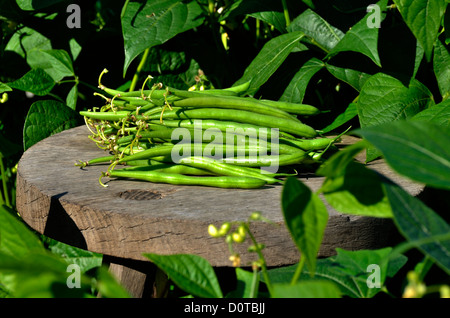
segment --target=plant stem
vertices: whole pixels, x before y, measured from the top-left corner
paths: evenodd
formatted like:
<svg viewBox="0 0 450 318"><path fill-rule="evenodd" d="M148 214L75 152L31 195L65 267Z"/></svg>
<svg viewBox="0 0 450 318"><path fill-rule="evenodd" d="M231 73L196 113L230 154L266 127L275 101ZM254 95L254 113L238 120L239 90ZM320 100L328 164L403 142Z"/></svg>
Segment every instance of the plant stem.
<svg viewBox="0 0 450 318"><path fill-rule="evenodd" d="M256 252L258 255L261 261L261 271L265 281L267 288L268 289L270 294L273 294L272 290L272 286L267 272L266 262L263 254L261 248L260 250L259 245L250 230L249 225L245 222L246 231L251 239L253 243L256 248Z"/></svg>
<svg viewBox="0 0 450 318"><path fill-rule="evenodd" d="M295 272L293 276L291 281L291 285L294 285L297 281L299 278L303 268L305 262L305 258L303 257L301 257L298 264Z"/></svg>
<svg viewBox="0 0 450 318"><path fill-rule="evenodd" d="M149 54L150 48L147 48L144 52L140 62L137 68L133 78L132 82L130 86L129 91L133 91L134 90L136 86L138 81L139 75L142 69L145 64L147 58Z"/></svg>
<svg viewBox="0 0 450 318"><path fill-rule="evenodd" d="M250 298L257 298L258 290L258 272L259 272L257 267L256 266L253 270L253 275L251 287L250 292Z"/></svg>
<svg viewBox="0 0 450 318"><path fill-rule="evenodd" d="M286 22L286 27L288 27L290 23L290 18L288 9L287 5L286 0L282 0L283 9L284 15Z"/></svg>
<svg viewBox="0 0 450 318"><path fill-rule="evenodd" d="M1 198L2 204L6 204L7 206L11 208L9 197L7 189L7 180L3 162L3 157L0 153L0 170L2 181L3 190L4 194L4 198L5 199Z"/></svg>

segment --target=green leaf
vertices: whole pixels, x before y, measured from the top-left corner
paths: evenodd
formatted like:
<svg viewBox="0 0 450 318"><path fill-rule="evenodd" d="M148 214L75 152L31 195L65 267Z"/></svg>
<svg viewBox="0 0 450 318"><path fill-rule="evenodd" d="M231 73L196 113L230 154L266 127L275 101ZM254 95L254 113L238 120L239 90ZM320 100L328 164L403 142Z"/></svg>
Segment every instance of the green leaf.
<svg viewBox="0 0 450 318"><path fill-rule="evenodd" d="M41 242L36 235L30 231L27 227L19 218L20 217L14 215L3 206L0 205L0 251L13 256L19 257L33 251L38 252L43 252L44 248Z"/></svg>
<svg viewBox="0 0 450 318"><path fill-rule="evenodd" d="M431 122L443 126L450 127L450 98L434 106L424 110L420 112L411 118L412 122L417 120Z"/></svg>
<svg viewBox="0 0 450 318"><path fill-rule="evenodd" d="M382 152L387 163L397 172L414 180L437 188L450 189L450 149L448 146L450 143L450 128L422 121L400 121L398 122L385 124L373 127L368 127L358 131L362 136Z"/></svg>
<svg viewBox="0 0 450 318"><path fill-rule="evenodd" d="M249 16L254 17L252 18L258 19L267 23L274 26L274 28L283 33L287 32L286 31L286 22L285 17L283 12L275 11L262 11L258 12L257 12L249 14Z"/></svg>
<svg viewBox="0 0 450 318"><path fill-rule="evenodd" d="M333 282L329 281L320 281L316 280L314 281L302 281L293 285L285 283L283 284L273 284L273 291L271 295L272 298L340 298L341 294L339 289Z"/></svg>
<svg viewBox="0 0 450 318"><path fill-rule="evenodd" d="M359 120L362 128L368 127L388 122L396 121L400 119L407 119L411 117L434 104L433 98L431 92L423 84L416 80L411 78L405 86L400 80L383 73L377 73L368 79L365 83L361 91L357 105ZM370 146L367 150L367 162L368 162L380 156L380 152Z"/></svg>
<svg viewBox="0 0 450 318"><path fill-rule="evenodd" d="M328 213L325 206L319 197L306 186L295 178L291 177L286 180L282 193L282 209L286 225L295 243L311 272L314 272L316 264L316 258L322 241L325 228L328 221Z"/></svg>
<svg viewBox="0 0 450 318"><path fill-rule="evenodd" d="M334 154L327 160L322 164L316 172L317 175L324 176L331 178L339 177L344 175L346 167L350 163L354 161L355 156L365 149L366 149L368 143L362 140L346 147L338 152Z"/></svg>
<svg viewBox="0 0 450 318"><path fill-rule="evenodd" d="M28 11L39 10L64 1L65 0L43 0L39 1L27 0L16 0L17 5L23 10Z"/></svg>
<svg viewBox="0 0 450 318"><path fill-rule="evenodd" d="M74 71L71 58L68 53L64 50L32 50L28 55L27 61L32 67L36 68L40 68L46 71L52 78L56 83L65 77L74 76Z"/></svg>
<svg viewBox="0 0 450 318"><path fill-rule="evenodd" d="M381 62L378 53L378 37L379 29L375 27L369 27L369 23L368 19L371 18L374 13L368 13L365 17L353 26L329 53L327 57L333 56L340 52L347 51L352 51L364 54L372 60L376 65L381 67ZM387 4L388 0L382 0L377 3L380 8L385 8ZM383 20L386 14L381 9L380 15L381 15L380 19Z"/></svg>
<svg viewBox="0 0 450 318"><path fill-rule="evenodd" d="M207 298L219 298L223 297L215 272L211 265L203 258L199 256L187 254L161 255L150 253L142 255L148 258L167 274L172 281L181 289L195 296Z"/></svg>
<svg viewBox="0 0 450 318"><path fill-rule="evenodd" d="M357 103L350 103L349 105L343 113L337 116L333 122L329 125L320 131L324 134L333 130L341 126L354 118L358 115L356 104Z"/></svg>
<svg viewBox="0 0 450 318"><path fill-rule="evenodd" d="M122 29L123 33L125 54L124 73L125 74L131 62L141 53L146 49L164 43L178 34L189 30L202 24L204 19L201 15L202 10L199 4L195 1L163 0L147 1L144 5L138 2L129 2L126 8L122 21Z"/></svg>
<svg viewBox="0 0 450 318"><path fill-rule="evenodd" d="M369 79L371 75L363 72L347 68L343 68L334 66L329 64L325 64L328 71L334 76L338 79L348 84L358 91L360 91L367 79Z"/></svg>
<svg viewBox="0 0 450 318"><path fill-rule="evenodd" d="M259 273L257 272L256 274L245 270L241 268L237 267L236 270L237 288L229 294L228 293L227 298L253 298L257 297L259 282Z"/></svg>
<svg viewBox="0 0 450 318"><path fill-rule="evenodd" d="M66 103L69 108L73 110L76 110L76 106L78 97L78 86L76 83L69 92L66 98Z"/></svg>
<svg viewBox="0 0 450 318"><path fill-rule="evenodd" d="M425 55L428 61L431 61L433 49L437 38L442 17L445 11L446 4L445 0L394 0L394 1L404 20L425 51Z"/></svg>
<svg viewBox="0 0 450 318"><path fill-rule="evenodd" d="M326 52L330 52L343 37L344 33L331 25L324 19L316 13L310 9L307 9L301 14L292 21L288 27L288 31L291 32L300 31L310 38L312 43L315 44L321 48Z"/></svg>
<svg viewBox="0 0 450 318"><path fill-rule="evenodd" d="M385 185L385 189L391 205L395 223L402 234L408 241L419 241L425 239L433 239L428 243L419 245L418 249L433 258L440 267L450 274L450 240L440 240L433 238L433 236L446 235L450 232L450 226L437 214L418 199L410 195L398 186L394 184Z"/></svg>
<svg viewBox="0 0 450 318"><path fill-rule="evenodd" d="M318 281L329 281L335 284L340 290L340 294L354 298L374 297L385 285L386 277L392 277L405 265L407 258L400 254L395 254L391 247L382 249L372 250L347 251L337 248L337 255L324 259L318 259L314 279ZM288 282L294 273L297 265L293 265L274 269L268 271L269 278L273 285ZM300 282L304 280L310 281L311 279L307 269L303 271ZM380 283L379 289L375 286L369 286L368 282L373 283L379 273ZM380 270L378 273L369 267L372 264L378 265Z"/></svg>
<svg viewBox="0 0 450 318"><path fill-rule="evenodd" d="M267 42L255 58L246 69L243 75L234 85L242 84L246 82L251 81L248 92L256 92L270 77L279 67L304 36L304 32L292 32L275 37Z"/></svg>
<svg viewBox="0 0 450 318"><path fill-rule="evenodd" d="M301 103L304 98L308 84L312 77L326 65L320 60L316 58L312 58L306 62L294 76L280 98L281 101L284 101L296 103Z"/></svg>
<svg viewBox="0 0 450 318"><path fill-rule="evenodd" d="M47 246L48 250L54 254L59 255L69 264L75 264L80 266L80 272L84 273L94 268L102 266L102 255L89 251L72 246L66 244L52 239L48 239Z"/></svg>
<svg viewBox="0 0 450 318"><path fill-rule="evenodd" d="M344 175L337 177L330 177L325 180L321 189L325 198L331 206L339 212L344 213L374 217L379 217L388 218L392 216L389 204L387 198L384 193L382 185L383 184L381 175L359 163L351 162L346 166Z"/></svg>
<svg viewBox="0 0 450 318"><path fill-rule="evenodd" d="M52 135L67 129L75 127L77 124L78 114L62 103L54 100L42 100L33 103L31 106L26 118L23 130L24 146L24 151L36 143Z"/></svg>
<svg viewBox="0 0 450 318"><path fill-rule="evenodd" d="M54 80L42 69L38 68L39 69L33 69L28 72L23 76L17 80L7 84L12 88L30 92L36 95L41 96L47 95L53 88L55 84Z"/></svg>
<svg viewBox="0 0 450 318"><path fill-rule="evenodd" d="M444 101L445 100L450 97L450 54L446 46L444 45L438 40L435 47L434 51L433 66L436 77L441 95Z"/></svg>
<svg viewBox="0 0 450 318"><path fill-rule="evenodd" d="M12 91L12 88L10 87L6 84L0 82L0 93L9 92L7 91Z"/></svg>

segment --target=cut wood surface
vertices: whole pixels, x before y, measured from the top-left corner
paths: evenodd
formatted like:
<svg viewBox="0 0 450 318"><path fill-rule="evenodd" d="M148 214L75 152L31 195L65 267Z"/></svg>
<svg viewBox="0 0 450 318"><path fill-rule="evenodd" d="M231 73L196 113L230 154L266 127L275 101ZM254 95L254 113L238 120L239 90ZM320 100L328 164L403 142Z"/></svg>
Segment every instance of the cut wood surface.
<svg viewBox="0 0 450 318"><path fill-rule="evenodd" d="M79 160L89 160L106 154L88 139L89 131L84 125L49 137L28 149L19 162L17 180L17 208L24 221L35 230L57 240L98 253L127 259L146 260L142 253L174 254L179 253L191 253L204 257L214 266L230 266L228 247L223 238L211 238L207 232L208 224L219 225L226 221L246 220L252 212L259 211L267 218L278 224L277 226L261 222L253 222L251 228L257 240L265 245L264 254L269 266L289 265L298 262L299 254L283 222L281 207L281 185L249 190L216 188L195 186L178 186L130 180L116 180L105 178L108 188L101 187L98 180L101 173L107 170L107 165L88 166L82 169L73 165ZM319 256L334 256L336 247L352 250L377 248L386 246L395 230L391 220L385 219L340 214L327 205L330 216ZM368 165L402 186L412 195L416 195L423 189L422 185L414 183L393 173L383 160L378 160ZM311 175L299 174L300 179L315 192L322 184L325 179ZM236 245L236 251L241 254L242 266L256 259L256 254L247 252L248 244ZM351 143L356 140L352 137L345 137L343 144Z"/></svg>

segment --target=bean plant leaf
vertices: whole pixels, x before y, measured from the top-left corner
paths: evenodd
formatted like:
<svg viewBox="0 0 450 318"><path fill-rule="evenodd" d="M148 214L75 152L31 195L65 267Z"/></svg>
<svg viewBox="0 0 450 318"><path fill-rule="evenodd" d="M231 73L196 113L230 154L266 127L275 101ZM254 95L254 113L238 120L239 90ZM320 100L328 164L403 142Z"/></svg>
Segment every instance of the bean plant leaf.
<svg viewBox="0 0 450 318"><path fill-rule="evenodd" d="M321 189L325 198L330 205L339 212L344 213L374 217L379 217L388 218L392 216L388 201L383 189L383 178L376 172L359 163L351 162L345 167L345 171L342 176L326 178Z"/></svg>
<svg viewBox="0 0 450 318"><path fill-rule="evenodd" d="M450 234L450 226L437 214L418 199L405 192L402 188L394 184L384 186L391 205L395 223L402 234L409 241L418 241L431 238L431 242L417 246L420 250L434 259L441 268L450 274L450 240L438 240L435 236Z"/></svg>
<svg viewBox="0 0 450 318"><path fill-rule="evenodd" d="M314 272L316 264L316 259L322 240L325 228L328 221L328 213L325 206L319 197L306 186L295 178L288 178L283 188L282 195L282 209L286 225L295 243L301 254L301 257L305 257L305 262L312 273Z"/></svg>
<svg viewBox="0 0 450 318"><path fill-rule="evenodd" d="M24 151L31 146L47 137L67 129L75 127L78 123L78 114L61 102L53 100L41 100L33 103L31 106L26 118L23 130Z"/></svg>
<svg viewBox="0 0 450 318"><path fill-rule="evenodd" d="M357 105L359 119L361 127L363 128L397 120L410 118L416 114L434 104L433 97L428 88L418 81L414 79L410 79L408 83L404 84L399 80L389 75L382 73L377 73L368 79L365 83L361 91ZM367 162L371 161L381 155L379 151L372 147L367 148Z"/></svg>
<svg viewBox="0 0 450 318"><path fill-rule="evenodd" d="M437 188L450 189L450 150L448 146L450 143L450 127L422 121L399 121L395 123L389 123L376 126L363 128L359 132L363 137L381 151L387 163L397 172L414 180Z"/></svg>
<svg viewBox="0 0 450 318"><path fill-rule="evenodd" d="M333 49L329 52L328 57L333 56L340 52L347 51L352 51L362 53L371 59L376 65L381 67L381 62L378 53L378 38L379 28L370 24L368 20L376 13L368 13L365 17L353 26L351 28ZM378 7L385 8L387 4L388 0L382 0L377 3ZM384 19L386 14L380 9L380 22Z"/></svg>
<svg viewBox="0 0 450 318"><path fill-rule="evenodd" d="M317 259L317 268L313 277L314 281L329 281L339 288L340 294L354 298L359 298L372 297L382 290L387 277L392 277L405 265L407 258L400 254L394 254L391 247L375 250L347 251L337 248L337 255L323 259ZM297 265L293 265L274 269L268 271L269 278L273 285L278 284L282 284L290 281L296 269ZM302 273L300 282L305 281L312 281L308 269L304 269ZM374 285L379 277L379 286ZM380 265L378 268L372 265Z"/></svg>
<svg viewBox="0 0 450 318"><path fill-rule="evenodd" d="M439 41L437 41L434 51L433 66L436 77L441 95L444 101L445 100L450 97L450 54L446 46Z"/></svg>
<svg viewBox="0 0 450 318"><path fill-rule="evenodd" d="M69 92L66 98L66 103L68 107L74 110L76 109L76 106L78 98L78 86L76 83Z"/></svg>
<svg viewBox="0 0 450 318"><path fill-rule="evenodd" d="M331 51L344 36L344 33L331 25L324 19L315 12L310 9L307 9L301 14L293 20L287 28L289 32L302 31L310 39L313 44L315 44L321 48L326 52Z"/></svg>
<svg viewBox="0 0 450 318"><path fill-rule="evenodd" d="M450 99L448 99L434 106L424 110L420 112L411 118L411 120L416 121L416 120L425 121L431 122L443 126L450 127Z"/></svg>
<svg viewBox="0 0 450 318"><path fill-rule="evenodd" d="M19 257L32 251L39 252L43 252L45 249L38 237L28 230L26 226L19 220L17 216L13 215L13 212L9 211L3 206L0 205L0 251L10 255Z"/></svg>
<svg viewBox="0 0 450 318"><path fill-rule="evenodd" d="M27 0L16 0L17 5L23 10L28 11L39 10L64 1L65 0L43 0L39 1Z"/></svg>
<svg viewBox="0 0 450 318"><path fill-rule="evenodd" d="M329 72L338 79L348 84L358 91L360 91L366 80L370 78L371 75L366 73L348 68L343 68L332 65L327 63L326 67Z"/></svg>
<svg viewBox="0 0 450 318"><path fill-rule="evenodd" d="M331 131L343 125L357 116L358 114L357 110L356 103L350 103L349 105L343 113L337 116L333 122L329 125L321 130L322 133L326 133Z"/></svg>
<svg viewBox="0 0 450 318"><path fill-rule="evenodd" d="M433 49L437 38L442 17L445 11L446 5L447 5L446 0L394 0L394 1L404 20L425 51L425 55L428 61L431 61Z"/></svg>
<svg viewBox="0 0 450 318"><path fill-rule="evenodd" d="M54 80L42 69L38 68L39 69L33 69L28 72L23 76L15 81L8 83L8 86L12 88L18 89L23 91L27 91L39 96L43 96L48 94L53 88L55 84Z"/></svg>
<svg viewBox="0 0 450 318"><path fill-rule="evenodd" d="M7 85L8 84L2 83L0 81L0 93L9 92L7 91L12 91L12 88Z"/></svg>
<svg viewBox="0 0 450 318"><path fill-rule="evenodd" d="M215 274L214 270L207 260L197 255L185 254L165 255L161 255L150 253L142 254L151 260L157 266L166 273L171 280L181 289L195 296L206 298L221 298L223 297L216 274Z"/></svg>
<svg viewBox="0 0 450 318"><path fill-rule="evenodd" d="M35 68L40 68L46 71L52 78L56 83L65 77L66 77L75 75L71 58L68 53L64 50L32 50L28 55L27 62Z"/></svg>
<svg viewBox="0 0 450 318"><path fill-rule="evenodd" d="M303 101L306 91L308 85L312 77L326 65L322 61L316 58L312 58L306 62L294 76L288 85L280 98L281 101L285 101L289 102L300 103Z"/></svg>
<svg viewBox="0 0 450 318"><path fill-rule="evenodd" d="M281 283L273 284L272 292L271 297L274 298L341 298L341 293L339 289L336 284L330 281L322 280L323 281L315 280L311 281L305 280L292 285L289 283Z"/></svg>
<svg viewBox="0 0 450 318"><path fill-rule="evenodd" d="M283 34L268 41L250 64L245 70L243 75L234 85L242 84L246 82L251 81L248 92L256 92L270 77L279 67L304 36L304 32L293 32L291 33Z"/></svg>
<svg viewBox="0 0 450 318"><path fill-rule="evenodd" d="M178 34L199 26L203 23L202 9L199 4L195 1L163 0L156 0L152 1L148 1L143 4L139 2L129 2L122 18L122 29L124 41L125 56L124 69L125 74L131 62L141 53L148 48L164 43Z"/></svg>

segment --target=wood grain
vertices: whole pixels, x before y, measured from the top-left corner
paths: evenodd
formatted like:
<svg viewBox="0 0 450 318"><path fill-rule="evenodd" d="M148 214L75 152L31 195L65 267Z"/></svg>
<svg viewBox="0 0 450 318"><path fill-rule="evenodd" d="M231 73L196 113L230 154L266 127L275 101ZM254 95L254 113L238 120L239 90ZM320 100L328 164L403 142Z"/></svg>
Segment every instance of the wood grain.
<svg viewBox="0 0 450 318"><path fill-rule="evenodd" d="M146 260L141 253L158 253L162 254L191 253L204 257L214 266L231 266L227 245L223 240L209 237L206 229L210 223L218 225L226 221L246 220L251 212L259 211L279 226L256 222L252 224L252 229L258 241L266 245L264 252L269 266L278 266L296 263L300 256L284 226L281 210L281 185L276 185L254 190L223 189L195 186L177 186L125 180L110 180L107 189L100 186L98 180L101 172L106 170L106 165L90 166L83 169L73 166L77 160L87 160L107 154L94 145L87 137L89 133L86 127L81 126L49 137L28 149L19 162L17 181L17 208L24 221L40 233L69 244L103 254L126 259ZM395 232L391 220L340 214L327 205L330 216L319 256L334 256L336 247L352 250L378 248L387 245ZM423 189L422 185L413 183L394 174L381 159L369 165L405 188L409 193L416 195ZM323 183L322 177L300 175L302 181L314 191ZM255 259L255 255L248 252L245 243L236 247L245 265ZM355 142L351 138L346 143Z"/></svg>

